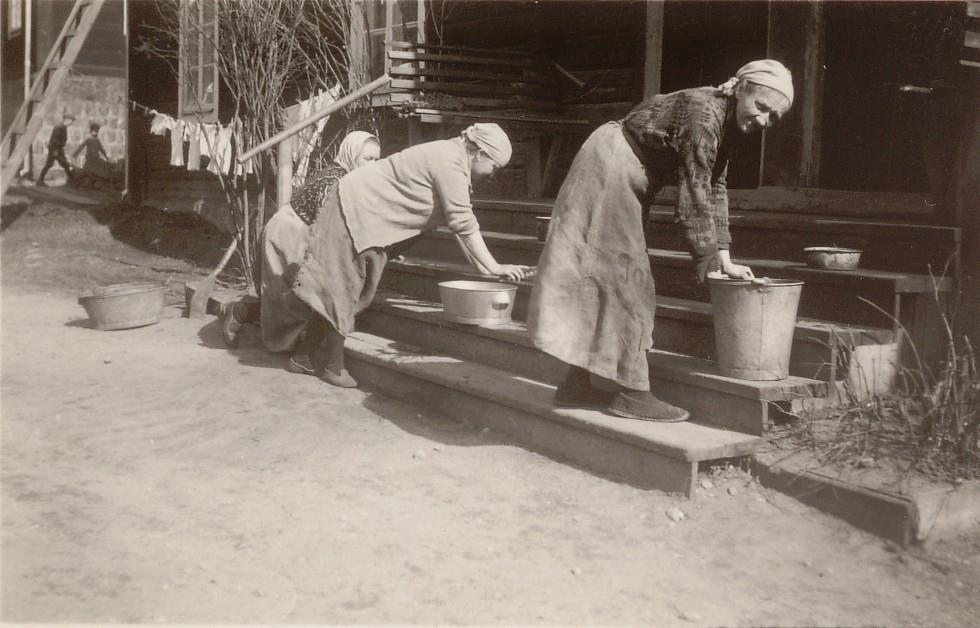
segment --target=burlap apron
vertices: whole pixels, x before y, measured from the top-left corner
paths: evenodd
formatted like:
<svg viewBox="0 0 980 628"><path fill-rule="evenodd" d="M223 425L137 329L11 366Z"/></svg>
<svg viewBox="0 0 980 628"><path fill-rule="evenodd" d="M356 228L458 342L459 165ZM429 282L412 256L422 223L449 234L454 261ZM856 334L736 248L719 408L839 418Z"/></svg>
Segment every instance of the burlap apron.
<svg viewBox="0 0 980 628"><path fill-rule="evenodd" d="M353 332L355 319L359 306L371 302L382 273L368 273L368 257L379 254L377 250L369 249L357 255L343 215L338 190L339 186L334 186L324 197L323 205L311 229L310 242L305 256L292 283L292 292L300 300L326 319L338 332L346 336Z"/></svg>
<svg viewBox="0 0 980 628"><path fill-rule="evenodd" d="M596 128L577 153L554 204L549 235L541 256L529 306L528 327L535 346L546 353L633 390L649 390L647 351L651 349L654 323L655 289L647 253L643 215L648 196L648 177L644 167L627 142L617 121Z"/></svg>
<svg viewBox="0 0 980 628"><path fill-rule="evenodd" d="M267 349L274 352L290 350L313 315L313 311L293 294L291 285L308 248L310 228L288 204L278 210L265 226L261 236L261 271L259 275L262 341Z"/></svg>

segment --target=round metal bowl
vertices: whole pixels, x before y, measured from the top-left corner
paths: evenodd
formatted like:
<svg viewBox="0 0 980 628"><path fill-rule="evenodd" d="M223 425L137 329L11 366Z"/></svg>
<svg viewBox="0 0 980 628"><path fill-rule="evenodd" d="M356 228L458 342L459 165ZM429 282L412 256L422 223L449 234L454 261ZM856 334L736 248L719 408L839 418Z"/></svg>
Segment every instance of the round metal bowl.
<svg viewBox="0 0 980 628"><path fill-rule="evenodd" d="M439 283L439 289L444 308L444 317L451 322L473 325L498 325L510 323L517 286L492 282L464 281L448 281Z"/></svg>
<svg viewBox="0 0 980 628"><path fill-rule="evenodd" d="M79 297L78 302L86 311L96 330L116 330L127 329L149 325L159 322L165 303L165 284L153 282L131 282L97 287Z"/></svg>
<svg viewBox="0 0 980 628"><path fill-rule="evenodd" d="M858 267L862 251L858 249L835 247L809 247L804 249L809 267L821 269L847 271L854 270Z"/></svg>

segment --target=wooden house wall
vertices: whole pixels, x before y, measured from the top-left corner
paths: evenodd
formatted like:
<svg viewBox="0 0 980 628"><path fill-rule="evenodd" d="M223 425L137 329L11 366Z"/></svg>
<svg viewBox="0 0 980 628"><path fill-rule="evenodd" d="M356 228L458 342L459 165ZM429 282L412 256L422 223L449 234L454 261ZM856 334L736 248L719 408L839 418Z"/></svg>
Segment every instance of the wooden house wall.
<svg viewBox="0 0 980 628"><path fill-rule="evenodd" d="M129 51L129 99L141 106L131 108L130 143L129 153L130 165L129 192L132 200L164 210L198 214L228 234L233 231L228 215L226 198L217 176L206 171L188 171L185 167L170 166L171 142L169 133L159 136L149 134L152 117L146 109L154 110L174 117L178 115L178 82L168 61L141 51L140 46L144 39L157 36L153 29L160 27L162 21L157 9L152 2L132 2L130 6L130 31L133 44Z"/></svg>

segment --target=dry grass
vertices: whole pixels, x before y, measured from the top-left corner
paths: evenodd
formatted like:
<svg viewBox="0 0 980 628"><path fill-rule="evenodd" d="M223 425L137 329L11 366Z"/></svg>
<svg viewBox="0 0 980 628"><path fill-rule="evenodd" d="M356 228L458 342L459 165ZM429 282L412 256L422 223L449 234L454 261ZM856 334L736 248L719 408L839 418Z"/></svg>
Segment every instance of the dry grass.
<svg viewBox="0 0 980 628"><path fill-rule="evenodd" d="M914 345L910 347L915 366L901 368L894 391L869 397L850 384L843 382L839 402L834 406L795 415L795 419L775 431L769 441L788 457L804 452L814 460L816 466L857 467L889 466L904 474L919 473L931 478L957 483L970 479L980 479L980 376L978 372L976 351L966 336L955 333L954 313L943 312L942 318L944 333L944 355L937 367L931 367L923 361ZM938 281L934 281L936 302L940 303Z"/></svg>

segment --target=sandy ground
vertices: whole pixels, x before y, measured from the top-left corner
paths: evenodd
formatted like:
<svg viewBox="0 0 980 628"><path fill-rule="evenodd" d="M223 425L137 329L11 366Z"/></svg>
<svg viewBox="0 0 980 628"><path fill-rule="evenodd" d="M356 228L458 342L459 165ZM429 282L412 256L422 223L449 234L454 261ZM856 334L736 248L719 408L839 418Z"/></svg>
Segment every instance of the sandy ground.
<svg viewBox="0 0 980 628"><path fill-rule="evenodd" d="M235 354L223 348L216 320L189 321L173 306L159 324L129 331L101 332L90 329L74 298L85 285L137 278L193 278L194 265L141 251L114 240L88 213L42 206L29 207L2 233L2 620L8 622L459 624L829 625L976 626L980 611L980 534L908 552L759 486L737 470L717 474L693 501L603 480L514 446L505 437L365 391L333 389L313 378L288 374L281 357L265 354L253 340ZM687 515L677 523L665 515L676 507Z"/></svg>

